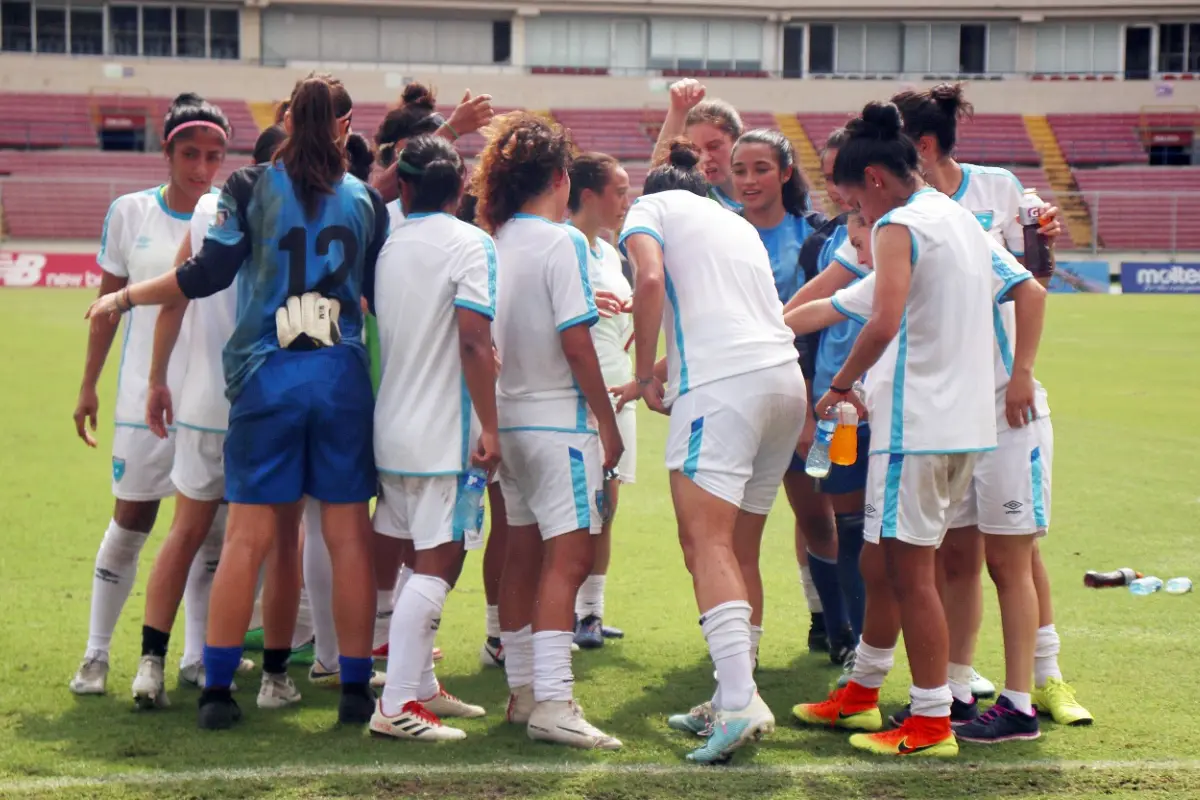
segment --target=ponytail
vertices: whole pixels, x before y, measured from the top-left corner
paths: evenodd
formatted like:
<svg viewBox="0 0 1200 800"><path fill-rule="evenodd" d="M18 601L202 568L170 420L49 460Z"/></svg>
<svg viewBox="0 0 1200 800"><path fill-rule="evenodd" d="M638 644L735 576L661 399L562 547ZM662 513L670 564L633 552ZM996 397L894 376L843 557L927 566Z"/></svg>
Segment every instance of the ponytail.
<svg viewBox="0 0 1200 800"><path fill-rule="evenodd" d="M274 155L274 161L283 165L293 184L297 196L309 218L317 216L321 195L333 195L335 185L347 171L346 153L338 140L337 126L339 122L339 89L344 98L340 105L348 105L348 96L341 84L328 76L312 75L298 82L292 94L289 107L292 131Z"/></svg>

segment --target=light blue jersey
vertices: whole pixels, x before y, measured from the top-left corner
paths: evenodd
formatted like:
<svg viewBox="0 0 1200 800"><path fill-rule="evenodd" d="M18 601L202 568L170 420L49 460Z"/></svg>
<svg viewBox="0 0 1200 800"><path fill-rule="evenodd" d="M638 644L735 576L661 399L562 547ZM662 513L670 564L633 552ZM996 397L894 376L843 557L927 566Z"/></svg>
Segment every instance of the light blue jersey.
<svg viewBox="0 0 1200 800"><path fill-rule="evenodd" d="M815 231L806 218L786 214L783 221L773 228L757 230L770 258L774 281L778 296L781 302L786 304L805 283L805 277L803 269L799 262L800 251L804 241Z"/></svg>
<svg viewBox="0 0 1200 800"><path fill-rule="evenodd" d="M813 382L813 399L818 399L829 390L833 378L844 364L862 328L862 323L852 319L845 320L822 330L819 347L816 355ZM837 263L858 276L849 285L856 283L867 273L850 256L852 249L849 243L847 226L843 224L837 227L827 240L821 252L818 270L823 271Z"/></svg>

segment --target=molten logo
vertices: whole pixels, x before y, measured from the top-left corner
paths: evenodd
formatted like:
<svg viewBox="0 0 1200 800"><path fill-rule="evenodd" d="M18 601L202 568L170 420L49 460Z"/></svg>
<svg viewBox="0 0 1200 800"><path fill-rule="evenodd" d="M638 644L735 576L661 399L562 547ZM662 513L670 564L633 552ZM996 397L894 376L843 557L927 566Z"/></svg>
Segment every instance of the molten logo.
<svg viewBox="0 0 1200 800"><path fill-rule="evenodd" d="M1126 293L1200 293L1200 264L1167 264L1133 263L1122 263L1122 291Z"/></svg>

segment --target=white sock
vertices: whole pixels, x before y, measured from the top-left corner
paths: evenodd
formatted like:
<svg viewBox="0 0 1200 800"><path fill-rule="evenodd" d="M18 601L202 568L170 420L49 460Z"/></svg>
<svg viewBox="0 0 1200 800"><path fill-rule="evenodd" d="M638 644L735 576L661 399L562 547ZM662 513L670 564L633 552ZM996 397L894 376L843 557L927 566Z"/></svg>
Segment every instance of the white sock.
<svg viewBox="0 0 1200 800"><path fill-rule="evenodd" d="M606 575L591 574L585 579L577 594L575 605L575 613L578 619L582 619L590 615L595 616L602 619L604 614L604 598Z"/></svg>
<svg viewBox="0 0 1200 800"><path fill-rule="evenodd" d="M1031 694L1006 689L1001 692L1001 696L1008 698L1012 704L1014 708L1024 714L1032 716L1034 712L1033 710Z"/></svg>
<svg viewBox="0 0 1200 800"><path fill-rule="evenodd" d="M537 702L554 701L568 701L572 699L574 680L571 667L571 646L574 636L573 631L540 631L532 634L534 698Z"/></svg>
<svg viewBox="0 0 1200 800"><path fill-rule="evenodd" d="M392 588L377 590L377 595L373 642L372 646L374 650L390 640L389 634L390 624L393 612L393 595Z"/></svg>
<svg viewBox="0 0 1200 800"><path fill-rule="evenodd" d="M228 513L226 505L220 505L207 535L191 564L183 598L185 621L184 649L180 667L196 663L202 660L205 642L209 603L213 581L222 550Z"/></svg>
<svg viewBox="0 0 1200 800"><path fill-rule="evenodd" d="M301 586L297 614L291 646L293 650L300 648L308 644L314 637L312 621L312 604L306 587Z"/></svg>
<svg viewBox="0 0 1200 800"><path fill-rule="evenodd" d="M1062 680L1062 675L1058 661L1058 655L1060 651L1060 641L1054 623L1038 629L1035 647L1035 687L1042 688L1050 678Z"/></svg>
<svg viewBox="0 0 1200 800"><path fill-rule="evenodd" d="M883 684L887 676L894 665L895 648L877 648L870 645L861 639L856 648L855 661L851 676L852 681L866 688L879 689Z"/></svg>
<svg viewBox="0 0 1200 800"><path fill-rule="evenodd" d="M823 607L821 603L819 595L812 580L809 568L805 563L799 567L800 575L800 580L810 614L823 613Z"/></svg>
<svg viewBox="0 0 1200 800"><path fill-rule="evenodd" d="M314 660L329 670L338 666L339 647L332 606L333 584L333 572L327 547L324 541L319 502L311 497L305 497L302 520L305 536L303 560L304 589L308 602L311 633L300 644L306 644L309 638L314 638ZM302 631L298 623L296 640Z"/></svg>
<svg viewBox="0 0 1200 800"><path fill-rule="evenodd" d="M414 574L413 570L407 565L402 565L397 572L396 579L392 590L393 606L393 612L403 589L407 582Z"/></svg>
<svg viewBox="0 0 1200 800"><path fill-rule="evenodd" d="M750 633L751 637L751 657L752 665L757 662L758 658L760 644L764 631L761 626L752 625Z"/></svg>
<svg viewBox="0 0 1200 800"><path fill-rule="evenodd" d="M265 576L265 568L266 566L265 561L263 566L260 570L258 575L255 592L255 602L250 622L248 626L248 631L263 628L262 613L262 593Z"/></svg>
<svg viewBox="0 0 1200 800"><path fill-rule="evenodd" d="M499 638L501 634L499 618L499 609L498 605L487 605L486 610L486 636L489 638Z"/></svg>
<svg viewBox="0 0 1200 800"><path fill-rule="evenodd" d="M517 631L501 631L502 645L505 651L504 667L510 691L534 683L532 625L528 625Z"/></svg>
<svg viewBox="0 0 1200 800"><path fill-rule="evenodd" d="M112 520L109 525L98 550L95 562L92 593L87 658L98 658L107 661L113 633L119 616L135 582L140 551L148 538L147 534L125 529Z"/></svg>
<svg viewBox="0 0 1200 800"><path fill-rule="evenodd" d="M951 662L948 666L948 685L954 699L967 704L972 703L972 695L970 686L973 670L971 665L964 665Z"/></svg>
<svg viewBox="0 0 1200 800"><path fill-rule="evenodd" d="M700 622L718 676L717 705L719 709L735 711L749 706L756 690L752 671L751 648L750 603L743 601L730 601L705 611L701 617Z"/></svg>
<svg viewBox="0 0 1200 800"><path fill-rule="evenodd" d="M415 575L406 583L390 621L389 654L386 685L383 694L382 703L384 714L395 716L407 702L429 698L437 692L436 680L433 676L432 648L450 586L443 579L429 575ZM433 690L421 685L427 680L433 683ZM427 669L429 674L427 679L423 674Z"/></svg>
<svg viewBox="0 0 1200 800"><path fill-rule="evenodd" d="M918 688L914 686L910 687L911 712L913 716L917 716L933 718L947 718L950 714L950 709L953 697L948 686L944 685L933 689Z"/></svg>

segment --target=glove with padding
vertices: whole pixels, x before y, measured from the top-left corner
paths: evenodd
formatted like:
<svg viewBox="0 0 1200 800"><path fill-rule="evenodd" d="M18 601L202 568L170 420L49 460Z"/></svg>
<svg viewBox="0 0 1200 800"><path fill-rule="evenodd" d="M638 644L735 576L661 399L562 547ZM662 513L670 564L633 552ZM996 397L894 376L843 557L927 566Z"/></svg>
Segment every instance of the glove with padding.
<svg viewBox="0 0 1200 800"><path fill-rule="evenodd" d="M307 350L334 345L341 341L339 323L340 303L335 299L327 299L312 291L300 296L289 297L285 305L276 311L277 333L280 345L283 349Z"/></svg>

